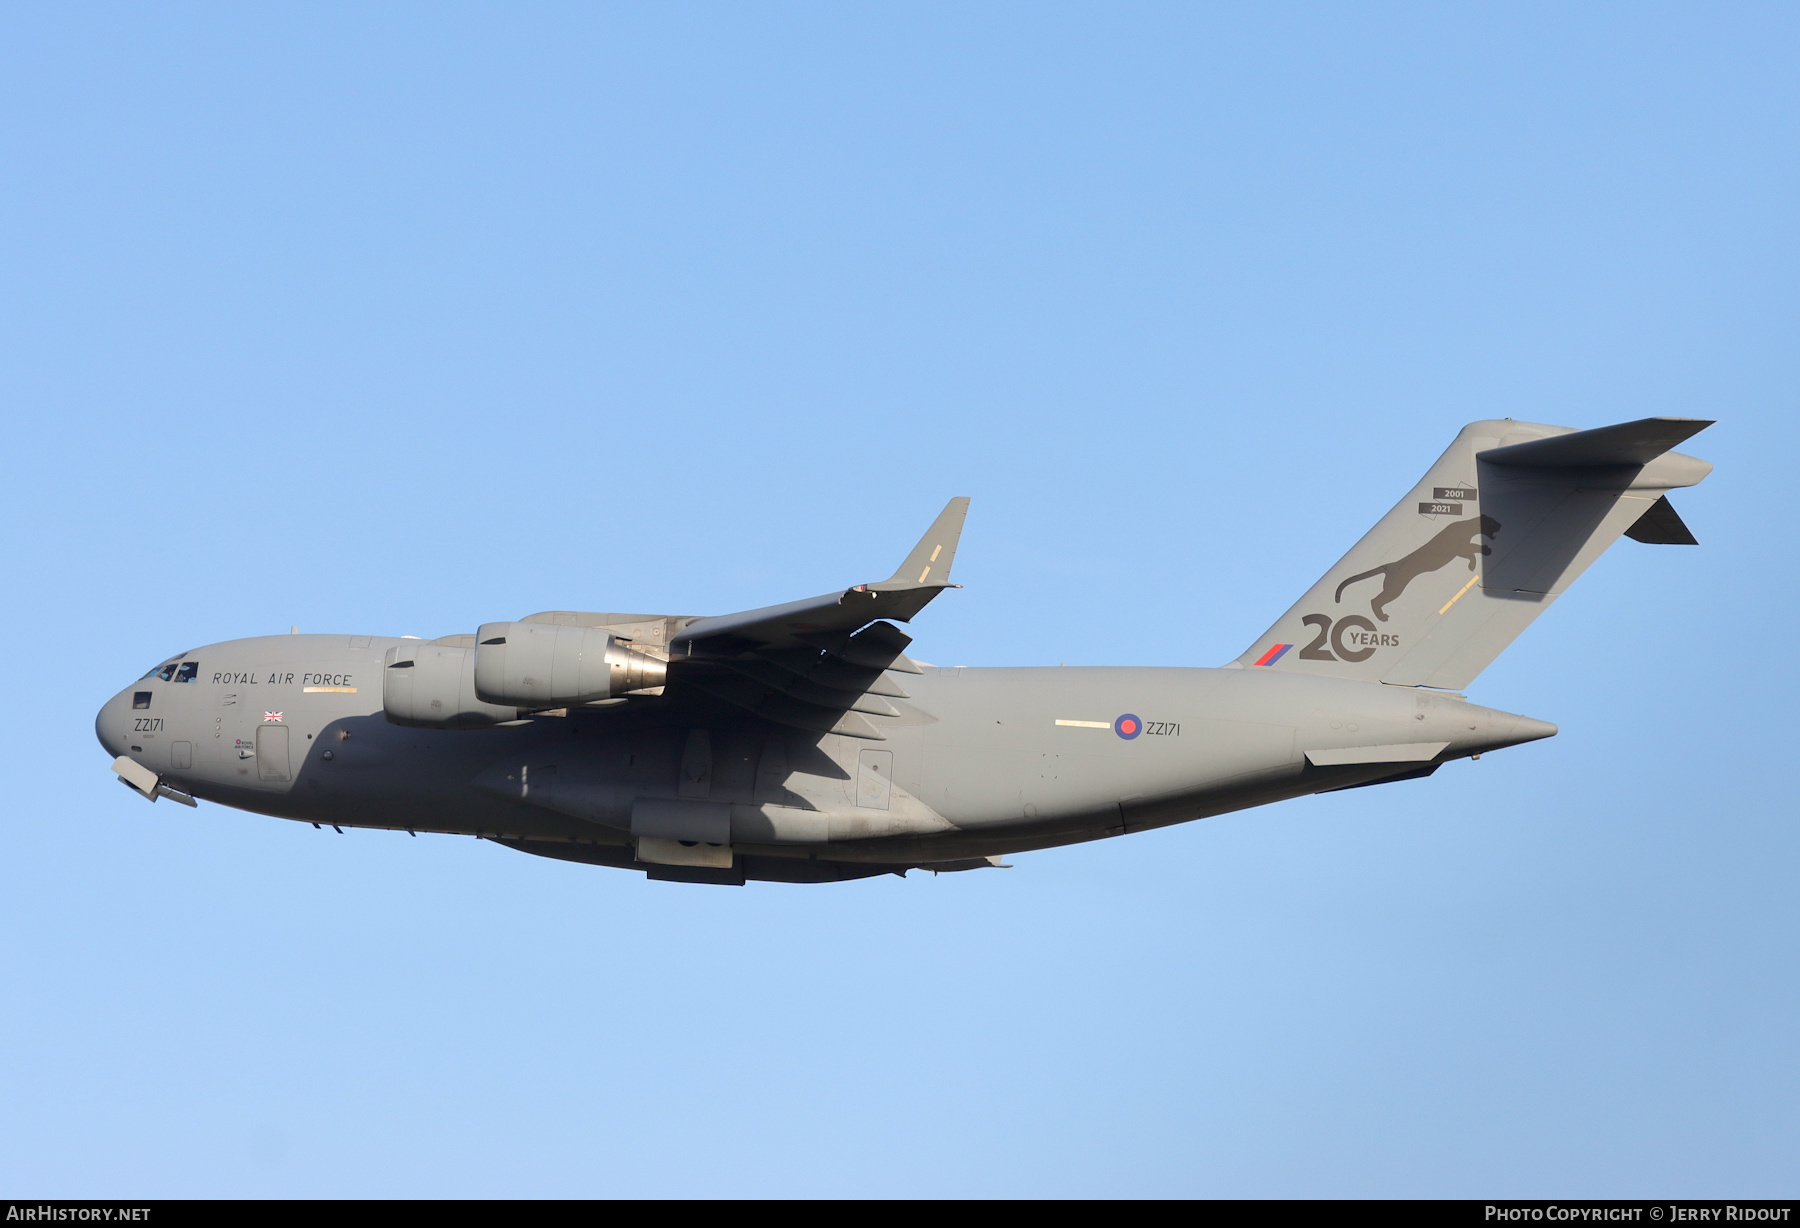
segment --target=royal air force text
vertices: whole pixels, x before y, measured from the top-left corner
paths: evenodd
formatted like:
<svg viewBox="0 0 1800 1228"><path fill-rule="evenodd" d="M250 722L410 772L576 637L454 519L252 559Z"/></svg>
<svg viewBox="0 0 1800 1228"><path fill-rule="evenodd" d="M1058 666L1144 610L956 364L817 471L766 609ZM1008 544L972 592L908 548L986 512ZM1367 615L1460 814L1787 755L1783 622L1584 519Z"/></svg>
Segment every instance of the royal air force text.
<svg viewBox="0 0 1800 1228"><path fill-rule="evenodd" d="M271 672L264 678L253 672L233 672L215 671L212 678L213 683L233 685L292 685L298 679L302 686L325 686L342 687L355 685L352 674L342 673L305 672L298 675L292 672Z"/></svg>

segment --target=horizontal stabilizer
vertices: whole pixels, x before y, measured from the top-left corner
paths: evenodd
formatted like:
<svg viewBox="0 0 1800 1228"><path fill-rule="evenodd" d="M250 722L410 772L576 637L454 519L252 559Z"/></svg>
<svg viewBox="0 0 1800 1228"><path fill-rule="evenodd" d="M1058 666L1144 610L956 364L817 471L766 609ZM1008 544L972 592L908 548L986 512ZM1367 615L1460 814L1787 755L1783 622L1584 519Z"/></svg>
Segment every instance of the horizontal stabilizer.
<svg viewBox="0 0 1800 1228"><path fill-rule="evenodd" d="M1698 545L1697 540L1667 498L1663 495L1624 533L1629 537L1644 544L1665 544Z"/></svg>
<svg viewBox="0 0 1800 1228"><path fill-rule="evenodd" d="M1547 468L1592 467L1647 464L1712 424L1714 420L1656 417L1582 431L1567 433L1482 451L1476 459L1487 464Z"/></svg>

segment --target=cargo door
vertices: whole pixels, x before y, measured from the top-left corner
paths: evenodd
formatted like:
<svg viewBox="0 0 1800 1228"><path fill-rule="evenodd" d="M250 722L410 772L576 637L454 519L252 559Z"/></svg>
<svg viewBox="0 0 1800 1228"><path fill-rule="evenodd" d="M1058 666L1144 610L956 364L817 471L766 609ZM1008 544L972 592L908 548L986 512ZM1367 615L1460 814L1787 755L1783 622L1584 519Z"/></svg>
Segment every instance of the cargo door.
<svg viewBox="0 0 1800 1228"><path fill-rule="evenodd" d="M286 782L290 780L289 754L289 728L282 724L265 723L257 727L255 739L259 779L268 782Z"/></svg>

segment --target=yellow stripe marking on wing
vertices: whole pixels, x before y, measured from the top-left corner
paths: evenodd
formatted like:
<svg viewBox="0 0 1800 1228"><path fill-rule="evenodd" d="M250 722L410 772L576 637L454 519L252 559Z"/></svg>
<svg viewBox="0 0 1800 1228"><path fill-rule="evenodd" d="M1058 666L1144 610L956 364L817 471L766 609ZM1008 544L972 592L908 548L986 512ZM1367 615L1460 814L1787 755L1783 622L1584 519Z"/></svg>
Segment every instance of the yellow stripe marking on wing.
<svg viewBox="0 0 1800 1228"><path fill-rule="evenodd" d="M1468 583L1438 611L1440 616L1447 612L1467 591L1475 585L1479 577L1479 572L1476 576L1472 576Z"/></svg>

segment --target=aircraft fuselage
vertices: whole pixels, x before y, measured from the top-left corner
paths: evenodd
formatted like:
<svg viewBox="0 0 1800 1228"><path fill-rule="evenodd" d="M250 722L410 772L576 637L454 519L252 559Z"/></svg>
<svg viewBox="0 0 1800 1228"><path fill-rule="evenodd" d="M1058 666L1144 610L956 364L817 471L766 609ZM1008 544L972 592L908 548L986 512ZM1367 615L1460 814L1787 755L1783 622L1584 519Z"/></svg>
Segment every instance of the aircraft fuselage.
<svg viewBox="0 0 1800 1228"><path fill-rule="evenodd" d="M917 868L966 869L1007 853L1100 838L1431 769L1447 761L1554 734L1554 725L1473 705L1441 691L1243 668L931 668L909 675L880 741L780 727L698 694L645 696L489 729L431 729L392 724L382 709L382 661L396 638L296 635L234 640L197 649L119 693L100 710L95 731L110 754L129 757L191 797L265 814L328 825L477 835L540 854L655 871L658 876L731 882L732 875L810 881ZM632 809L649 801L728 812L735 871L646 866L634 860Z"/></svg>

